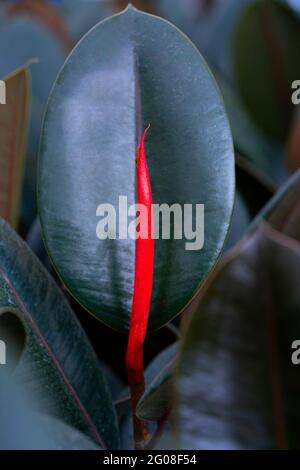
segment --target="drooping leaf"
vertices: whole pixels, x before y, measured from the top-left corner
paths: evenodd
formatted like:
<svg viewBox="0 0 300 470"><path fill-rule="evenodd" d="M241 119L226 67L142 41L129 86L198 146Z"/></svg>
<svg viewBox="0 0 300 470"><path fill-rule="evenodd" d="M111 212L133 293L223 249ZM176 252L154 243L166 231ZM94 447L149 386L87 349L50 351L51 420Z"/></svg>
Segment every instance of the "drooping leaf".
<svg viewBox="0 0 300 470"><path fill-rule="evenodd" d="M300 381L298 370L291 361L293 340L300 338L300 298L298 285L300 273L300 245L269 228L263 228L246 239L224 259L205 286L199 299L199 307L191 321L179 361L179 370L176 382L176 393L175 402L177 406L175 416L178 445L183 449L256 449L299 448L299 432L300 410L298 396Z"/></svg>
<svg viewBox="0 0 300 470"><path fill-rule="evenodd" d="M172 400L172 380L176 363L178 347L178 343L175 343L158 355L148 367L146 371L146 375L148 378L145 391L137 406L136 412L139 417L146 420L158 421L167 416L171 409L173 403Z"/></svg>
<svg viewBox="0 0 300 470"><path fill-rule="evenodd" d="M70 291L84 307L105 323L120 331L128 331L130 322L135 260L135 239L98 240L96 236L97 217L96 210L100 203L109 203L118 209L119 196L127 196L128 207L136 202L136 171L135 156L141 133L147 125L151 124L146 146L154 204L205 204L205 241L203 249L196 251L186 251L186 239L156 240L154 286L149 325L150 330L160 327L182 310L216 261L228 229L233 202L234 184L234 166L231 136L220 94L203 59L187 38L169 23L129 7L125 12L106 20L91 30L72 52L58 78L49 102L42 135L38 192L40 217L48 250L55 266Z"/></svg>
<svg viewBox="0 0 300 470"><path fill-rule="evenodd" d="M17 228L19 221L22 193L24 172L29 113L30 93L29 71L25 68L23 68L10 75L4 80L5 86L5 104L0 104L0 206L0 216L6 220L12 227Z"/></svg>
<svg viewBox="0 0 300 470"><path fill-rule="evenodd" d="M84 432L102 447L117 448L118 438L115 415L108 389L101 372L99 363L84 332L60 290L47 272L26 245L3 220L0 220L0 333L4 326L12 339L16 339L17 345L18 357L13 373L17 379L24 383L38 395L44 408L47 401L47 411ZM11 315L18 319L25 331L25 342L21 333L16 337L16 328L11 329ZM8 354L12 343L8 341L7 346Z"/></svg>
<svg viewBox="0 0 300 470"><path fill-rule="evenodd" d="M298 58L298 52L300 48L300 23L299 19L286 2L275 0L260 0L251 3L240 19L236 33L235 42L235 65L238 84L242 98L253 119L262 130L280 142L285 142L293 114L293 105L291 99L292 83L300 74L300 64Z"/></svg>

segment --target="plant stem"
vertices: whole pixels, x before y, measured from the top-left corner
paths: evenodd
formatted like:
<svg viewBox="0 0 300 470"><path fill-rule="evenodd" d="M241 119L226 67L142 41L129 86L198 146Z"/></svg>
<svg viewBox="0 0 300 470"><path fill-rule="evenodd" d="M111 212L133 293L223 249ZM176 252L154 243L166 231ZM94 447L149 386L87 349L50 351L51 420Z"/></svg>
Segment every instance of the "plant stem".
<svg viewBox="0 0 300 470"><path fill-rule="evenodd" d="M165 428L166 423L168 422L169 416L170 413L168 411L165 416L158 421L157 422L157 427L154 434L151 439L148 443L147 448L147 450L153 450L158 442Z"/></svg>
<svg viewBox="0 0 300 470"><path fill-rule="evenodd" d="M130 386L131 392L131 400L132 408L133 424L135 447L136 450L144 450L149 440L150 434L149 436L148 426L147 422L139 418L136 414L136 410L137 404L142 396L145 390L145 384L144 383L140 384L133 384Z"/></svg>

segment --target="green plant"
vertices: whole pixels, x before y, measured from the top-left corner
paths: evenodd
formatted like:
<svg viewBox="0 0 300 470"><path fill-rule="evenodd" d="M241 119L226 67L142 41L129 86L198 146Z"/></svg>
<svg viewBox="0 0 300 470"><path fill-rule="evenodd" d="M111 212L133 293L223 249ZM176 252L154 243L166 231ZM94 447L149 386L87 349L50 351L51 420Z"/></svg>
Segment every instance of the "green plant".
<svg viewBox="0 0 300 470"><path fill-rule="evenodd" d="M22 54L13 56L9 68L18 70L7 77L7 65L0 64L7 89L8 108L0 108L0 165L13 169L4 173L0 194L0 338L6 349L5 366L0 365L0 383L17 400L15 411L7 400L0 405L8 430L17 412L22 416L19 434L0 434L0 448L35 448L135 449L265 449L298 447L298 377L296 365L291 360L293 342L300 338L298 281L300 228L299 210L300 172L289 178L284 150L289 138L294 109L290 101L290 81L297 78L296 54L300 29L297 14L277 1L244 2L235 8L232 1L226 15L217 2L200 2L195 11L183 0L177 0L172 13L167 2L147 1L147 12L169 12L202 50L203 40L196 33L197 25L205 25L208 37L214 37L219 19L229 27L215 43L226 41L234 78L231 84L212 47L205 48L205 59L188 37L168 21L130 6L98 23L84 35L66 59L50 92L41 133L37 179L38 216L24 217L23 203L33 206L32 193L22 189L22 174L34 172L25 150L28 118L31 122L27 152L36 161L37 131L50 87L50 77L41 93L38 63L28 65L31 39L24 42ZM33 0L9 10L14 19L0 20L0 37L11 38L52 38L40 52L41 56L53 47L53 64L46 63L43 73L56 75L61 56L62 38L77 38L94 22L119 8L123 2L97 2L78 24L84 6L80 0L70 13L70 3L65 0L60 7ZM283 95L278 93L278 73L274 74L273 25L277 24L282 62L288 78ZM22 428L32 420L32 439L22 439ZM257 54L252 54L254 29ZM38 118L32 111L40 103ZM163 209L172 209L165 220ZM49 25L50 12L56 20ZM29 66L34 79L30 85ZM190 206L190 219L184 216Z"/></svg>
<svg viewBox="0 0 300 470"><path fill-rule="evenodd" d="M144 128L151 125L146 145L154 202L159 205L201 201L206 206L205 236L206 242L203 250L192 253L185 249L185 240L157 240L155 244L155 256L152 299L149 323L149 329L160 327L179 313L194 294L202 280L214 264L223 244L231 216L234 179L231 137L220 95L206 65L196 49L179 31L162 20L149 16L129 7L125 12L101 23L86 36L73 51L56 82L47 110L42 137L38 192L41 221L47 247L54 263L66 286L82 305L107 324L123 332L129 331L134 272L135 240L103 240L96 242L94 219L100 201L116 205L119 196L126 196L130 202L135 202L135 154ZM172 44L172 49L160 48L161 34ZM98 43L106 43L104 54L97 58ZM145 253L140 260L146 270L149 255ZM215 103L214 109L207 113L209 99ZM68 134L64 133L65 118L69 121ZM168 85L175 75L176 79L172 88ZM59 141L55 137L58 131L62 137ZM62 114L59 109L68 103ZM148 275L143 290L150 281ZM76 115L75 121L67 118ZM139 362L138 349L135 360ZM87 50L96 52L88 55ZM211 171L218 166L218 172Z"/></svg>

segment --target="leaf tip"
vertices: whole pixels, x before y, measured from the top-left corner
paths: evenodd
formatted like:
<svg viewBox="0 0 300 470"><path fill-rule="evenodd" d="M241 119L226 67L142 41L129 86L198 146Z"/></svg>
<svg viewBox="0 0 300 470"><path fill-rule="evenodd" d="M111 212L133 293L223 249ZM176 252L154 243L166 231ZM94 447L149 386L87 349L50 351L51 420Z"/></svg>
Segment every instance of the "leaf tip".
<svg viewBox="0 0 300 470"><path fill-rule="evenodd" d="M139 11L133 4L129 3L128 4L126 8L125 7L124 13L134 13Z"/></svg>

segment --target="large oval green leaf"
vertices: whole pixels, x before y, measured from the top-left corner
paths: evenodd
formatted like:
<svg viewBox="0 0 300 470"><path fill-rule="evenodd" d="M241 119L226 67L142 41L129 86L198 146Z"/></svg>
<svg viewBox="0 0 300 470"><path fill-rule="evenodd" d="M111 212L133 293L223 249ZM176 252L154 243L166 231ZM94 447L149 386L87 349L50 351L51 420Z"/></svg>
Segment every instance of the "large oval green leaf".
<svg viewBox="0 0 300 470"><path fill-rule="evenodd" d="M126 11L100 23L88 33L73 51L59 75L48 105L42 137L38 187L39 208L45 240L55 266L70 291L85 308L107 324L123 332L129 330L135 266L135 240L97 240L96 235L96 209L102 202L117 206L119 195L127 196L129 205L136 204L136 172L135 155L142 131L150 122L151 128L147 141L147 149L154 203L205 204L205 245L201 251L185 251L185 240L156 240L154 287L149 329L160 327L181 311L196 291L200 283L214 264L222 247L229 225L234 193L234 160L231 136L221 97L215 82L199 52L179 30L163 20L129 7Z"/></svg>
<svg viewBox="0 0 300 470"><path fill-rule="evenodd" d="M18 235L0 218L0 337L7 341L6 345L9 370L13 369L14 376L34 392L44 412L47 401L47 411L82 431L96 441L99 446L113 448L118 447L118 434L115 414L108 389L101 372L99 362L84 332L60 290L44 268Z"/></svg>

